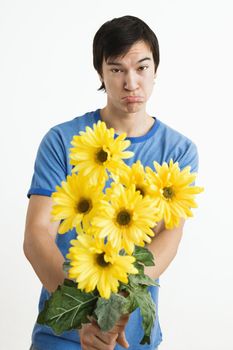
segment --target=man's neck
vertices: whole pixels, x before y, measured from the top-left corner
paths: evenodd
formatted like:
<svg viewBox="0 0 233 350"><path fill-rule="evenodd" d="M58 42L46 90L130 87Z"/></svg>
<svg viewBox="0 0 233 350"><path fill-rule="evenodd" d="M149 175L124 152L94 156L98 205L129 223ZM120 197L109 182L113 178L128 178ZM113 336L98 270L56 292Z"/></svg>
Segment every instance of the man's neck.
<svg viewBox="0 0 233 350"><path fill-rule="evenodd" d="M108 128L113 127L116 134L126 133L128 137L137 137L145 135L151 128L154 123L154 119L145 112L147 111L140 111L136 113L119 113L119 111L111 110L107 106L100 110L101 120L105 122Z"/></svg>

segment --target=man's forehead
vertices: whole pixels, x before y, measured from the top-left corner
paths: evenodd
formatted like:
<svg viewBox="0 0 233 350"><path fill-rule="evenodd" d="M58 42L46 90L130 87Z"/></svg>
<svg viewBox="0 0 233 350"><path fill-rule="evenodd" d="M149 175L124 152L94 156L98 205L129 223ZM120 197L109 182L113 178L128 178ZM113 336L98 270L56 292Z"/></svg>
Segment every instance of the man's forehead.
<svg viewBox="0 0 233 350"><path fill-rule="evenodd" d="M116 56L108 57L106 61L104 58L104 60L108 66L113 64L116 65L120 65L127 61L132 60L135 64L140 63L144 61L149 61L153 60L153 56L152 52L149 47L145 42L138 42L131 46L131 47L125 54Z"/></svg>
<svg viewBox="0 0 233 350"><path fill-rule="evenodd" d="M109 58L108 57L107 62L105 61L108 66L114 65L119 66L123 65L127 60L123 60L125 59L123 58L116 57L115 59L113 58ZM148 61L147 62L154 60L152 58L152 57L145 56L147 57L144 57L138 60L136 60L135 64L139 64L140 63Z"/></svg>

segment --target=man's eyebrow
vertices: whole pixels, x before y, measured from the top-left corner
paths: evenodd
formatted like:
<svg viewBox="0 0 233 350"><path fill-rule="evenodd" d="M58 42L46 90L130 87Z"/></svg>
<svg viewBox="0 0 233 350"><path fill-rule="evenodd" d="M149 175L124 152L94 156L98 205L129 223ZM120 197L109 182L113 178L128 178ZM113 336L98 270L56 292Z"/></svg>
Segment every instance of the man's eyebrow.
<svg viewBox="0 0 233 350"><path fill-rule="evenodd" d="M113 61L109 61L105 63L108 65L111 65L122 66L122 64L118 62ZM150 60L151 62L151 58L150 57L146 57L141 59L137 62L137 64L147 60Z"/></svg>

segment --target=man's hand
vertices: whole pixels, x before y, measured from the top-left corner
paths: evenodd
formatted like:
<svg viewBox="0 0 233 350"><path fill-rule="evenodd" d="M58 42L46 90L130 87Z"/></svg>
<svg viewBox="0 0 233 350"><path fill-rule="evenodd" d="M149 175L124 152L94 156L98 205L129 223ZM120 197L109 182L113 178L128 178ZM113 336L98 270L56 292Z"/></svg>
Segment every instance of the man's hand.
<svg viewBox="0 0 233 350"><path fill-rule="evenodd" d="M127 315L123 315L111 330L110 332L113 332L118 334L117 340L116 340L118 344L125 348L128 348L129 346L129 345L125 336L125 327L129 319L129 314L125 314Z"/></svg>
<svg viewBox="0 0 233 350"><path fill-rule="evenodd" d="M116 344L116 340L118 336L118 333L102 332L97 324L92 321L92 323L88 324L84 324L79 332L82 350L113 350Z"/></svg>
<svg viewBox="0 0 233 350"><path fill-rule="evenodd" d="M129 318L129 315L123 315L120 319L115 325L109 332L103 332L100 328L95 320L91 320L91 323L82 325L84 326L79 331L81 345L83 350L112 350L115 348L116 342L126 349L129 345L126 339L124 330Z"/></svg>

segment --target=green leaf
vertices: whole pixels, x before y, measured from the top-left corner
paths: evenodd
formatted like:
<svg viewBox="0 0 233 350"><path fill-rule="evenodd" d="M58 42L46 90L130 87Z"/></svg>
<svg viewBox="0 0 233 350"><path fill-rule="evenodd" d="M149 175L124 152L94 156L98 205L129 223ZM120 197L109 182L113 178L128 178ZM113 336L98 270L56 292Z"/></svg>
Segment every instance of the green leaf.
<svg viewBox="0 0 233 350"><path fill-rule="evenodd" d="M136 299L133 294L134 293L129 293L128 297L126 299L125 309L125 313L131 313L137 309L139 305L138 304Z"/></svg>
<svg viewBox="0 0 233 350"><path fill-rule="evenodd" d="M140 344L146 344L144 343L150 344L150 338L152 327L153 327L156 315L156 310L155 305L150 293L147 288L147 286L137 285L139 286L133 285L129 290L130 295L126 298L129 300L127 301L131 303L132 312L133 311L138 307L140 308L140 312L142 316L142 324L144 331L144 336L141 341Z"/></svg>
<svg viewBox="0 0 233 350"><path fill-rule="evenodd" d="M97 302L97 306L95 312L97 319L98 324L100 327L102 331L107 331L111 330L122 315L128 312L128 303L126 298L118 294L116 294L112 293L109 299L99 298Z"/></svg>
<svg viewBox="0 0 233 350"><path fill-rule="evenodd" d="M77 283L72 280L68 279L65 279L63 283L65 286L74 287L77 289Z"/></svg>
<svg viewBox="0 0 233 350"><path fill-rule="evenodd" d="M93 293L86 293L79 290L74 286L63 285L58 287L58 288L45 303L44 308L39 315L37 321L40 324L46 325L52 328L55 333L59 335L64 332L72 329L81 328L82 323L89 323L87 316L92 314L96 305L97 300L98 296ZM65 283L68 283L67 279ZM70 280L69 283L72 283Z"/></svg>
<svg viewBox="0 0 233 350"><path fill-rule="evenodd" d="M154 258L152 253L145 247L143 247L135 246L135 249L133 255L136 258L137 262L143 263L146 266L154 266Z"/></svg>
<svg viewBox="0 0 233 350"><path fill-rule="evenodd" d="M150 336L144 334L144 335L141 341L140 340L140 344L144 345L145 344L150 344Z"/></svg>
<svg viewBox="0 0 233 350"><path fill-rule="evenodd" d="M135 260L134 265L137 269L139 273L143 273L144 275L144 265L136 261Z"/></svg>
<svg viewBox="0 0 233 350"><path fill-rule="evenodd" d="M146 343L150 344L150 339L151 331L155 321L156 313L155 305L151 296L147 289L142 287L138 293L135 293L135 298L137 302L140 309L140 312L142 316L142 324L144 331L144 336L141 341L140 344L144 344Z"/></svg>
<svg viewBox="0 0 233 350"><path fill-rule="evenodd" d="M154 286L158 286L160 285L153 280L153 279L146 275L142 274L138 274L134 275L129 275L129 281L131 285L144 285L148 286L152 285Z"/></svg>
<svg viewBox="0 0 233 350"><path fill-rule="evenodd" d="M65 261L63 264L63 270L67 275L68 273L68 272L71 266L70 267L70 262L69 261Z"/></svg>

